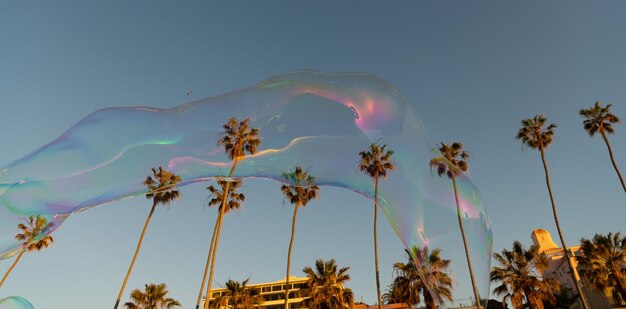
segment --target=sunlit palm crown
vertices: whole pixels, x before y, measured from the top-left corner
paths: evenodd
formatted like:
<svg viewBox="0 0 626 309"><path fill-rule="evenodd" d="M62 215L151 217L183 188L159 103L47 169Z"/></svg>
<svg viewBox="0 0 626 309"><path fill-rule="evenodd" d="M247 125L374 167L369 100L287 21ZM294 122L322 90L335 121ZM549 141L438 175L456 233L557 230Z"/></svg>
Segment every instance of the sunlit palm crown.
<svg viewBox="0 0 626 309"><path fill-rule="evenodd" d="M610 233L607 235L596 234L592 240L584 239L581 240L581 249L582 255L576 257L581 267L581 275L587 278L594 289L598 291L613 287L613 298L626 300L626 237L623 237L619 232L614 234Z"/></svg>
<svg viewBox="0 0 626 309"><path fill-rule="evenodd" d="M153 176L148 176L144 182L144 184L148 189L146 196L147 199L154 199L155 202L167 205L180 198L180 194L176 187L177 184L181 182L181 177L165 170L161 166L158 169L152 168Z"/></svg>
<svg viewBox="0 0 626 309"><path fill-rule="evenodd" d="M223 191L225 190L226 184L230 182L228 193L228 197L226 205L225 214L232 210L239 209L242 205L245 200L245 195L242 193L238 193L237 191L240 187L242 183L241 179L236 178L234 179L227 180L224 178L218 178L217 182L221 189L221 191L212 185L206 188L211 192L209 203L208 201L209 208L210 207L217 205L221 207L224 197Z"/></svg>
<svg viewBox="0 0 626 309"><path fill-rule="evenodd" d="M18 240L23 241L23 246L29 251L38 251L48 247L53 243L53 239L50 235L45 235L45 231L48 226L47 219L39 215L35 217L31 215L28 220L24 219L27 224L21 223L18 224L18 228L21 232L14 237Z"/></svg>
<svg viewBox="0 0 626 309"><path fill-rule="evenodd" d="M470 156L469 152L463 150L463 144L455 142L449 145L442 143L439 149L441 156L431 159L429 164L431 168L435 170L439 176L446 175L451 178L455 177L463 173L467 172L468 168L467 160Z"/></svg>
<svg viewBox="0 0 626 309"><path fill-rule="evenodd" d="M308 266L303 269L303 273L307 274L308 280L307 285L303 291L311 297L307 302L309 308L331 309L332 308L352 308L353 302L353 293L351 289L343 288L343 285L351 279L348 273L350 267L343 267L339 269L334 259L327 261L317 259L315 265L315 270Z"/></svg>
<svg viewBox="0 0 626 309"><path fill-rule="evenodd" d="M390 157L394 154L393 150L387 150L385 144L381 145L376 143L371 143L369 151L361 151L359 155L361 159L357 166L357 169L366 173L371 177L375 178L376 176L386 178L387 174L387 171L394 169L394 165Z"/></svg>
<svg viewBox="0 0 626 309"><path fill-rule="evenodd" d="M249 119L238 122L236 118L231 118L223 127L224 130L221 137L216 144L219 146L223 146L230 159L236 159L245 155L245 151L251 154L255 154L260 143L258 132L258 129L254 128L249 128Z"/></svg>
<svg viewBox="0 0 626 309"><path fill-rule="evenodd" d="M585 118L584 122L584 128L590 136L592 136L599 131L601 132L603 131L610 134L614 134L614 130L612 126L613 123L619 123L619 118L615 115L610 112L611 103L604 107L597 101L592 108L586 109L581 109L579 112L580 115Z"/></svg>
<svg viewBox="0 0 626 309"><path fill-rule="evenodd" d="M554 124L550 124L545 128L547 118L543 115L537 115L533 118L525 119L520 122L522 126L518 131L515 139L521 140L524 145L533 149L548 148L549 144L552 142L554 134L554 130L557 126Z"/></svg>
<svg viewBox="0 0 626 309"><path fill-rule="evenodd" d="M342 285L351 279L348 273L350 267L343 267L338 270L338 266L333 258L328 261L324 261L321 259L317 259L315 265L315 271L309 265L303 269L303 273L307 274L308 278L313 286L330 286L340 284Z"/></svg>
<svg viewBox="0 0 626 309"><path fill-rule="evenodd" d="M442 303L446 299L452 301L452 280L448 272L451 261L440 257L441 249L435 249L430 253L428 247L420 248L416 246L412 246L411 251L405 250L408 263L396 262L393 266L394 270L399 277L406 278L410 283L410 288L416 293L422 292L426 301L430 299L438 304ZM419 301L419 296L408 294L411 298L411 304L417 304ZM417 259L418 263L416 264L412 257L411 252Z"/></svg>
<svg viewBox="0 0 626 309"><path fill-rule="evenodd" d="M219 308L222 306L230 305L234 308L253 308L262 303L263 301L263 297L259 295L259 291L256 289L252 289L247 286L249 279L247 279L242 282L232 280L228 280L225 285L227 291L221 296L217 297L215 302L211 307Z"/></svg>
<svg viewBox="0 0 626 309"><path fill-rule="evenodd" d="M168 292L166 285L162 283L157 285L153 284L145 284L145 292L136 289L131 292L131 302L124 303L127 309L155 309L166 308L168 309L178 307L182 307L180 303L172 298L167 297Z"/></svg>
<svg viewBox="0 0 626 309"><path fill-rule="evenodd" d="M286 199L292 204L301 206L305 206L310 200L319 198L319 187L315 183L315 178L311 176L299 166L297 166L294 172L288 173L282 173L285 180L292 184L286 185L288 184L282 185L280 189Z"/></svg>
<svg viewBox="0 0 626 309"><path fill-rule="evenodd" d="M515 240L512 250L503 249L501 253L494 253L494 257L501 267L493 267L490 276L491 282L497 282L502 283L493 290L494 295L504 296L503 300L511 302L515 308L524 308L525 305L531 304L533 308L543 308L543 301L554 303L556 300L553 292L558 291L559 287L558 282L553 279L543 278L540 272L549 266L549 262L546 256L538 253L538 246L533 246L528 250L524 249L521 243Z"/></svg>

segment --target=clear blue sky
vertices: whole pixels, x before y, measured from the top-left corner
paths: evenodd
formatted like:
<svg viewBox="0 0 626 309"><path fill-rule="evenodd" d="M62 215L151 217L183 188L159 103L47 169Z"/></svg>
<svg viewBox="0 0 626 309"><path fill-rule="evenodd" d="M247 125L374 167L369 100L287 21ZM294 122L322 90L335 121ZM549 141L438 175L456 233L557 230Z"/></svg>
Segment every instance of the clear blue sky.
<svg viewBox="0 0 626 309"><path fill-rule="evenodd" d="M625 198L601 138L588 139L576 111L598 101L614 104L613 111L626 120L626 3L615 1L596 3L572 1L538 2L384 2L362 1L176 3L169 1L138 2L112 1L101 3L31 1L27 3L0 3L0 165L5 165L59 136L83 116L102 107L145 105L165 108L187 102L186 91L193 90L193 100L245 87L273 75L300 69L371 72L388 80L410 99L434 141L461 141L473 156L470 162L471 176L486 200L493 227L495 252L519 240L529 246L531 229L542 227L556 236L538 153L523 149L514 138L520 120L542 112L558 125L554 144L547 153L561 223L569 245L600 232L624 231ZM44 252L26 255L1 290L0 297L18 295L26 297L38 308L110 308L113 304L150 205L144 198L136 198L102 206L74 216L53 234L56 244ZM184 198L169 211L160 208L153 220L127 291L149 282L166 282L171 292L187 309L194 306L215 213L201 207L206 200L205 184L183 188ZM327 188L324 199L313 203L300 213L292 266L293 274L320 258L336 258L339 264L351 266L351 284L357 298L373 304L375 297L369 201L348 191ZM280 194L267 194L278 187L270 181L246 181L247 204L243 213L226 218L217 262L216 281L251 278L252 283L283 278L292 209L283 205ZM381 279L385 287L392 279L391 263L404 259L402 245L389 226L380 221ZM618 163L626 170L626 128L622 123L611 138ZM457 284L454 298L469 298L470 290L461 260L454 260ZM0 272L7 270L11 260L0 261Z"/></svg>

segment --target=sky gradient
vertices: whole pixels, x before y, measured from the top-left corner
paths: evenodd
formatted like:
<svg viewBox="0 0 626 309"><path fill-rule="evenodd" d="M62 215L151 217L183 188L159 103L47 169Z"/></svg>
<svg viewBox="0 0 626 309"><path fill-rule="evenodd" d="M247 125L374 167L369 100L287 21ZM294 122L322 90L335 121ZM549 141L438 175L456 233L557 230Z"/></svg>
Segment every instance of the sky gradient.
<svg viewBox="0 0 626 309"><path fill-rule="evenodd" d="M342 2L281 2L191 3L114 1L100 4L76 2L0 4L0 112L0 165L4 166L52 140L89 113L104 107L146 105L164 108L246 87L270 76L299 69L368 72L388 80L406 96L418 112L433 142L461 141L471 153L470 175L486 199L494 234L494 251L509 248L515 239L529 246L531 230L544 227L557 238L538 152L523 149L514 138L521 120L542 113L558 125L555 141L546 154L565 239L572 245L597 233L623 231L625 198L601 138L588 138L577 111L599 101L613 104L614 113L626 119L626 35L626 3L614 1L599 4L579 2L522 3L510 2ZM55 246L43 252L25 255L0 292L0 298L11 295L25 296L38 308L110 308L114 302L150 203L141 197L99 207L73 216L54 234ZM173 296L190 309L194 304L216 211L205 209L207 183L182 188L183 199L169 211L157 210L126 292L150 282L166 282ZM295 274L318 258L335 258L340 265L350 266L355 299L374 304L375 294L371 232L371 206L368 200L349 191L324 188L323 197L300 212L291 272ZM217 282L252 277L251 282L272 281L283 278L292 207L284 205L276 183L254 179L243 184L248 201L241 214L226 217L216 267ZM391 263L404 259L403 246L383 218L379 230L382 286L386 286L392 279ZM622 123L611 138L618 165L626 167L626 129ZM462 260L455 260L456 299L469 297L470 291ZM0 261L0 271L5 272L12 260Z"/></svg>

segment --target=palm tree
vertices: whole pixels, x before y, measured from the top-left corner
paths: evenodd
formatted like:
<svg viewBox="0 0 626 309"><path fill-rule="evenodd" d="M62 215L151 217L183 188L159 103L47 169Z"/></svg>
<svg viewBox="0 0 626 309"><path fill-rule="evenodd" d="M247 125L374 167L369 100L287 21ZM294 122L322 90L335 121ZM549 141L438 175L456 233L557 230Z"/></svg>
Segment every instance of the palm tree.
<svg viewBox="0 0 626 309"><path fill-rule="evenodd" d="M514 241L512 250L503 249L501 253L494 253L493 256L501 267L493 267L490 274L490 278L491 282L501 283L493 291L494 295L503 296L504 302L510 301L515 309L529 308L534 309L544 309L544 301L554 305L556 301L555 292L560 289L557 280L550 278L543 278L541 273L545 268L549 267L549 260L545 255L539 254L537 246L533 246L527 251L520 242Z"/></svg>
<svg viewBox="0 0 626 309"><path fill-rule="evenodd" d="M626 185L613 156L612 149L606 134L613 134L614 130L611 124L619 122L619 118L610 112L611 103L604 107L601 106L600 102L596 102L593 108L585 109L580 109L579 114L585 118L584 122L584 128L591 138L595 133L599 132L604 140L607 146L612 164L618 176L624 190L626 193Z"/></svg>
<svg viewBox="0 0 626 309"><path fill-rule="evenodd" d="M240 283L239 281L228 280L225 285L226 289L224 294L216 299L210 306L211 306L217 309L223 306L231 305L233 309L244 309L263 308L259 306L264 300L262 296L259 293L258 289L253 289L247 286L249 279L247 279Z"/></svg>
<svg viewBox="0 0 626 309"><path fill-rule="evenodd" d="M365 173L369 176L374 179L375 190L374 199L375 202L374 207L374 240L375 262L375 273L377 292L378 308L382 309L382 302L380 286L378 259L377 224L378 206L378 188L379 178L382 177L386 180L387 172L394 169L394 165L390 157L395 153L391 150L386 150L387 145L383 144L371 143L369 151L361 151L359 155L361 159L356 168Z"/></svg>
<svg viewBox="0 0 626 309"><path fill-rule="evenodd" d="M134 254L130 265L120 290L115 304L114 309L118 308L121 299L125 288L134 266L136 259L141 248L144 236L153 214L157 205L162 204L169 207L170 203L180 198L180 192L175 188L180 182L182 177L169 172L161 167L157 169L152 167L152 176L147 176L147 177L143 184L147 187L148 191L145 196L153 201L152 206L143 228Z"/></svg>
<svg viewBox="0 0 626 309"><path fill-rule="evenodd" d="M53 243L53 238L45 233L49 225L46 218L39 215L35 216L29 216L28 220L24 219L27 224L19 223L17 227L21 232L14 236L17 240L22 241L22 251L21 251L0 282L0 287L3 285L9 274L17 264L25 252L39 251L45 249Z"/></svg>
<svg viewBox="0 0 626 309"><path fill-rule="evenodd" d="M283 173L284 180L292 184L285 184L280 187L280 189L285 199L295 206L292 220L291 237L288 251L286 277L285 287L289 287L289 282L291 255L293 246L298 208L301 206L305 208L309 201L319 198L319 187L315 183L315 178L311 176L299 166L296 166L295 171L291 173ZM285 288L285 300L284 305L285 309L288 309L289 289Z"/></svg>
<svg viewBox="0 0 626 309"><path fill-rule="evenodd" d="M618 232L614 234L608 232L608 235L596 234L592 240L585 239L581 239L581 248L582 255L576 257L579 263L581 275L587 278L592 288L596 291L602 292L607 288L612 288L613 298L619 303L624 303L626 300L626 238Z"/></svg>
<svg viewBox="0 0 626 309"><path fill-rule="evenodd" d="M145 292L136 289L131 292L131 301L124 304L126 309L159 309L164 308L169 309L177 307L181 307L181 303L175 299L167 297L167 286L163 283L157 285L153 284L145 284Z"/></svg>
<svg viewBox="0 0 626 309"><path fill-rule="evenodd" d="M446 299L452 302L452 280L449 274L449 268L451 261L440 257L441 249L436 249L429 253L428 247L420 248L416 246L412 246L411 251L405 250L408 263L396 262L393 266L396 277L395 282L400 282L405 281L408 291L403 293L404 298L401 302L410 305L417 305L420 301L419 292L423 294L425 304L427 309L436 308ZM412 257L415 256L417 260L417 264Z"/></svg>
<svg viewBox="0 0 626 309"><path fill-rule="evenodd" d="M397 276L392 282L389 286L387 291L382 295L382 299L385 304L392 304L403 303L409 307L416 304L420 302L419 293L420 289L418 288L411 287L411 283L409 279L403 276Z"/></svg>
<svg viewBox="0 0 626 309"><path fill-rule="evenodd" d="M325 262L321 259L317 259L315 265L315 270L308 266L303 269L308 278L307 285L303 288L303 292L310 297L305 302L309 309L335 309L352 308L354 304L352 290L343 286L350 278L348 271L351 267L343 267L339 269L334 259Z"/></svg>
<svg viewBox="0 0 626 309"><path fill-rule="evenodd" d="M222 177L217 177L217 183L221 189L221 190L211 185L206 188L210 193L210 198L208 203L209 207L218 206L218 217L220 218L224 215L233 210L241 208L242 204L245 200L245 195L242 193L237 193L242 183L242 179L226 179ZM213 252L213 245L216 240L216 236L221 230L221 219L220 221L220 225L214 233L211 244L210 252ZM207 259L207 263L205 266L205 271L204 275L206 278L207 271L209 267L209 259ZM224 192L229 192L225 203L224 201ZM210 298L209 292L207 290L207 302ZM223 206L225 206L227 210L222 211ZM202 286L200 292L200 298L202 291ZM197 306L199 306L198 302Z"/></svg>
<svg viewBox="0 0 626 309"><path fill-rule="evenodd" d="M221 138L217 142L217 146L223 146L226 153L233 163L230 171L228 177L232 177L238 163L245 156L246 152L250 154L255 154L260 143L259 132L257 128L249 128L249 118L239 122L235 117L229 119L227 123L222 126L224 130L221 134ZM204 274L199 295L197 300L196 309L198 309L201 301L201 292L205 283L207 270L210 261L210 269L209 280L206 291L207 299L210 299L210 292L212 284L216 256L219 240L221 224L224 212L226 208L227 199L223 199L214 228L210 249L208 253ZM227 196L231 182L227 182L223 189L224 195Z"/></svg>
<svg viewBox="0 0 626 309"><path fill-rule="evenodd" d="M431 159L430 164L431 168L436 169L439 176L445 175L452 180L457 210L457 216L465 251L471 281L474 295L476 302L480 304L480 299L474 276L470 253L468 247L462 219L462 214L458 196L458 192L456 184L456 179L458 176L467 172L468 168L467 160L469 159L470 155L467 151L463 150L463 144L455 142L450 145L442 143L439 149L441 156Z"/></svg>
<svg viewBox="0 0 626 309"><path fill-rule="evenodd" d="M567 258L566 258L579 296L585 309L588 309L587 302L583 294L579 283L577 279L577 273L576 269L573 265L569 255L570 251L566 245L559 222L554 199L551 188L549 174L545 158L545 149L547 149L553 140L555 124L550 124L545 128L547 118L543 115L537 115L533 118L524 119L520 122L522 126L519 130L515 138L522 141L522 145L535 149L540 151L542 161L544 169L546 182L550 198L554 218L561 243Z"/></svg>

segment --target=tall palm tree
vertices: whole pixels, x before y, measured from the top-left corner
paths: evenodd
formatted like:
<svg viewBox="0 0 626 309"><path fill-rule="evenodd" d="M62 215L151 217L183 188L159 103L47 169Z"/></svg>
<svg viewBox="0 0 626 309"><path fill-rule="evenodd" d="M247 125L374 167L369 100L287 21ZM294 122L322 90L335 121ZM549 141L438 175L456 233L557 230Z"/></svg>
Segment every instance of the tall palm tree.
<svg viewBox="0 0 626 309"><path fill-rule="evenodd" d="M473 291L476 302L480 304L480 299L474 276L470 253L468 247L462 219L462 213L459 201L456 180L457 177L467 172L468 168L467 160L469 159L470 155L467 151L463 150L463 144L456 142L449 145L442 143L439 149L441 156L431 159L430 164L431 168L435 169L440 177L441 176L445 175L452 180L457 210L457 216L465 251Z"/></svg>
<svg viewBox="0 0 626 309"><path fill-rule="evenodd" d="M411 251L405 250L408 263L397 262L393 265L394 271L397 277L395 281L407 281L408 291L403 293L405 297L402 302L411 305L417 305L420 301L419 293L422 293L427 309L431 309L438 308L438 304L443 303L444 299L452 301L452 280L449 274L449 268L451 261L440 257L441 249L435 249L430 253L427 246L421 249L416 246L412 246ZM412 254L417 258L417 265L412 257Z"/></svg>
<svg viewBox="0 0 626 309"><path fill-rule="evenodd" d="M230 171L228 177L232 177L239 161L245 157L246 153L255 154L260 144L259 132L258 129L249 127L249 118L239 122L235 117L229 119L227 123L222 126L224 130L221 134L221 138L217 142L217 146L223 146L226 153L233 163ZM219 240L221 224L224 212L226 208L227 199L223 199L221 207L215 224L209 252L208 252L206 265L210 265L210 273L206 291L207 299L210 299L210 292L214 273L215 259L217 252ZM227 182L223 189L224 196L228 196L230 182ZM206 279L206 266L200 290L201 291ZM201 300L201 292L197 301L196 308L198 308ZM208 301L204 303L208 305Z"/></svg>
<svg viewBox="0 0 626 309"><path fill-rule="evenodd" d="M626 300L626 238L618 232L614 234L608 232L608 235L596 234L592 240L585 239L581 239L581 248L582 255L577 257L581 270L580 272L582 276L587 278L593 290L602 292L607 288L612 288L613 299L623 304Z"/></svg>
<svg viewBox="0 0 626 309"><path fill-rule="evenodd" d="M17 227L21 232L14 236L17 240L22 241L22 250L8 270L0 282L0 287L3 285L9 274L17 264L25 252L39 251L44 249L51 245L54 241L52 237L44 234L49 225L46 218L39 215L35 216L29 216L28 220L24 219L27 224L19 223Z"/></svg>
<svg viewBox="0 0 626 309"><path fill-rule="evenodd" d="M584 308L588 309L588 305L577 278L577 273L576 269L573 265L570 256L570 250L568 250L562 233L557 214L555 202L551 188L549 174L545 158L545 151L549 146L553 140L554 134L555 124L550 124L546 126L546 122L547 118L543 115L537 115L533 118L525 119L520 122L522 126L519 130L515 138L522 141L522 145L540 151L542 161L544 169L546 182L552 207L553 215L561 243L565 253L567 262L569 266L572 277Z"/></svg>
<svg viewBox="0 0 626 309"><path fill-rule="evenodd" d="M210 193L210 198L208 203L209 207L218 206L218 217L222 217L231 211L242 207L242 204L245 200L245 195L242 193L237 193L242 183L242 180L237 178L231 179L226 179L222 177L217 177L217 183L221 190L211 185L206 188ZM221 230L221 219L220 224L213 236L211 247L213 246ZM204 275L206 276L209 265L209 259L207 259L207 263L205 266L205 271ZM209 291L207 291L207 295L209 295L205 304L207 304L210 299ZM227 198L225 199L224 192L227 192ZM223 212L222 210L223 206L227 208ZM202 286L201 288L199 298L202 294ZM212 248L210 248L210 252L213 252ZM197 306L199 306L198 302Z"/></svg>
<svg viewBox="0 0 626 309"><path fill-rule="evenodd" d="M181 177L169 172L161 167L157 169L152 167L152 176L147 176L146 180L142 183L147 187L148 192L145 195L147 199L152 199L152 206L144 225L134 254L130 265L118 295L114 308L117 309L129 278L132 272L136 259L141 248L144 236L153 214L157 205L162 204L169 207L170 203L180 198L180 194L176 187L181 182Z"/></svg>
<svg viewBox="0 0 626 309"><path fill-rule="evenodd" d="M352 290L348 288L344 288L344 284L351 279L348 273L350 267L343 267L339 269L334 259L325 262L321 259L317 259L315 265L315 269L308 266L303 269L308 278L306 285L302 291L309 297L305 302L309 309L337 309L352 308L354 305L354 298Z"/></svg>
<svg viewBox="0 0 626 309"><path fill-rule="evenodd" d="M500 285L494 288L493 293L499 296L504 296L504 302L510 301L515 309L529 308L532 309L544 309L544 301L553 305L556 301L555 292L560 289L558 282L554 279L550 278L543 278L541 272L549 266L549 260L545 255L539 254L537 246L533 246L527 251L520 242L514 241L512 250L503 249L501 253L494 253L493 256L500 266L492 268L490 275L491 282L501 283Z"/></svg>
<svg viewBox="0 0 626 309"><path fill-rule="evenodd" d="M612 149L606 134L613 134L614 130L611 124L619 122L619 118L610 111L611 103L604 107L598 102L596 102L594 106L588 109L580 109L579 114L585 118L584 122L584 128L591 138L595 135L595 133L599 132L606 144L608 149L611 161L625 192L626 192L626 185L613 156Z"/></svg>
<svg viewBox="0 0 626 309"><path fill-rule="evenodd" d="M286 279L285 286L288 287L289 283L291 256L293 246L298 208L301 207L306 207L309 201L319 198L319 187L315 183L315 178L311 176L299 166L296 166L295 171L290 173L283 173L284 179L291 184L285 184L280 187L281 192L286 200L288 200L294 207L294 211L293 215L290 242L288 252L287 262ZM285 288L285 297L284 308L288 309L289 289Z"/></svg>
<svg viewBox="0 0 626 309"><path fill-rule="evenodd" d="M394 169L394 165L391 158L394 152L386 149L387 145L383 144L371 143L369 151L361 151L359 155L361 159L357 165L357 169L365 173L369 176L374 179L375 190L374 199L374 240L375 262L375 273L377 292L378 308L382 309L382 302L380 286L378 259L377 224L378 208L378 190L379 178L382 177L386 180L387 172Z"/></svg>
<svg viewBox="0 0 626 309"><path fill-rule="evenodd" d="M226 290L224 294L216 299L210 306L218 309L222 306L232 306L233 309L244 309L263 308L259 306L264 300L258 289L254 289L247 286L249 279L247 279L242 282L230 280L225 283Z"/></svg>
<svg viewBox="0 0 626 309"><path fill-rule="evenodd" d="M169 309L177 307L181 307L181 303L173 298L167 297L168 292L167 286L163 283L157 285L153 284L146 284L144 291L136 289L131 292L131 301L124 304L126 309L160 309L162 308Z"/></svg>

